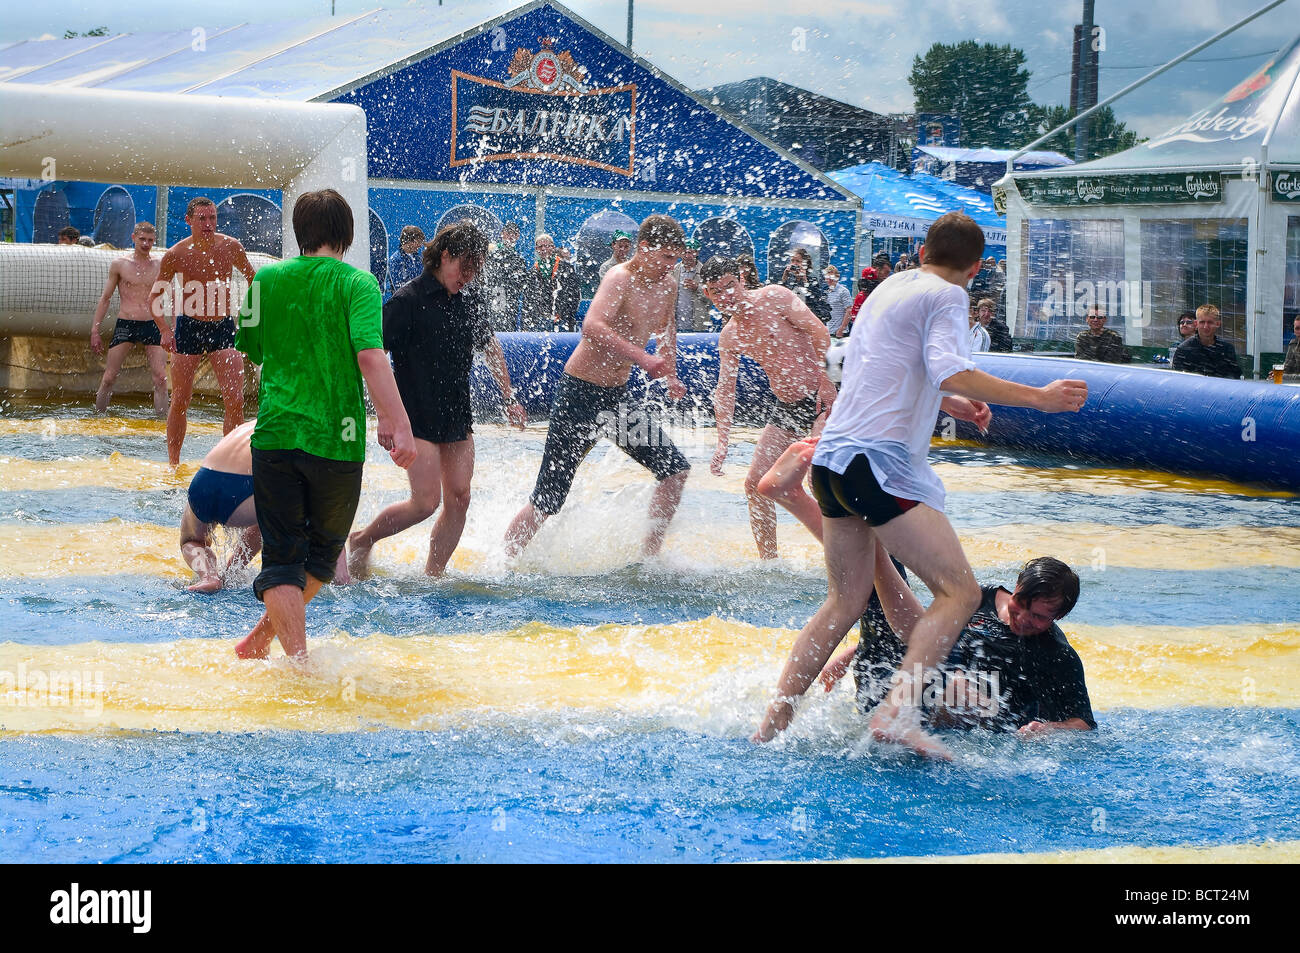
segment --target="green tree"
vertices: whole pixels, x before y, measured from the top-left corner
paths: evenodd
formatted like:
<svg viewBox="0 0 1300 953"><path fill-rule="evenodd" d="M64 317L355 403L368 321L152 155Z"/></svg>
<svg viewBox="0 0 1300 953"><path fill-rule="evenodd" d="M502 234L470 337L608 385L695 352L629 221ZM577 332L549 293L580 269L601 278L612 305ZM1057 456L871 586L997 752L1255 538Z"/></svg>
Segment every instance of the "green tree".
<svg viewBox="0 0 1300 953"><path fill-rule="evenodd" d="M72 30L65 30L64 39L76 38L82 36L87 37L100 37L108 35L108 27L104 26L98 26L82 33Z"/></svg>
<svg viewBox="0 0 1300 953"><path fill-rule="evenodd" d="M915 56L909 78L915 97L915 108L918 113L954 114L962 121L961 143L968 147L1015 148L1027 141L1034 127L1034 106L1028 94L1029 75L1024 52L1008 45L999 46L967 40L953 45L936 43L922 56Z"/></svg>
<svg viewBox="0 0 1300 953"><path fill-rule="evenodd" d="M1135 146L1141 141L1136 133L1128 129L1124 123L1117 118L1110 106L1102 108L1083 122L1090 123L1087 160L1100 158ZM1033 139L1048 132L1070 119L1074 115L1067 105L1033 107L1036 126ZM1075 155L1076 127L1071 127L1042 144L1037 148L1057 151L1073 159Z"/></svg>

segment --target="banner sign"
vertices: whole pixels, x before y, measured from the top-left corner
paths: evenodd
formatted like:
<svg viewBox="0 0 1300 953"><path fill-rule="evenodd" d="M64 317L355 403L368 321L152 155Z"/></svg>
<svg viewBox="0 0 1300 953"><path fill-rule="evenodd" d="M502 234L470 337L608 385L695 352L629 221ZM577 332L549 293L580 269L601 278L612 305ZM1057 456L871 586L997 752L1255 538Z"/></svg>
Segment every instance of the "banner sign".
<svg viewBox="0 0 1300 953"><path fill-rule="evenodd" d="M873 234L876 238L905 237L923 240L932 221L927 220L872 213L868 212L862 216L862 229ZM1007 242L1007 230L982 227L984 237L987 245L1005 246Z"/></svg>
<svg viewBox="0 0 1300 953"><path fill-rule="evenodd" d="M1272 200L1282 202L1300 202L1300 173L1290 172L1275 172L1273 180Z"/></svg>
<svg viewBox="0 0 1300 953"><path fill-rule="evenodd" d="M1081 176L1039 177L1016 179L1016 185L1023 199L1030 204L1045 206L1131 205L1144 204L1215 203L1223 201L1223 173L1217 172L1161 173L1096 177Z"/></svg>
<svg viewBox="0 0 1300 953"><path fill-rule="evenodd" d="M556 54L550 38L542 38L540 52L518 49L509 67L509 78L503 82L451 69L451 102L452 112L450 165L454 167L483 162L552 160L595 167L631 177L634 173L637 84L595 89L587 84L587 71L576 64L568 51Z"/></svg>

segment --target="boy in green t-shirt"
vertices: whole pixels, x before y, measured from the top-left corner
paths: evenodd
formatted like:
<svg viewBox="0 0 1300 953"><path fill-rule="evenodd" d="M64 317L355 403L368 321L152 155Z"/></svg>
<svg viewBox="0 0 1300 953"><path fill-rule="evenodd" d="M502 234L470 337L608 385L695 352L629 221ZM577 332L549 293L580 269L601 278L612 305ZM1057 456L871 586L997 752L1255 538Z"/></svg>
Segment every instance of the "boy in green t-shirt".
<svg viewBox="0 0 1300 953"><path fill-rule="evenodd" d="M293 227L301 255L261 268L251 284L234 346L262 368L257 425L251 440L254 500L263 541L262 567L253 588L267 608L256 626L235 648L241 658L264 658L276 636L288 656L306 658L305 605L332 577L359 502L366 422L362 381L368 384L378 419L378 440L400 467L407 468L417 457L411 428L383 348L380 290L373 276L341 261L353 238L353 212L337 190L303 193L294 206Z"/></svg>

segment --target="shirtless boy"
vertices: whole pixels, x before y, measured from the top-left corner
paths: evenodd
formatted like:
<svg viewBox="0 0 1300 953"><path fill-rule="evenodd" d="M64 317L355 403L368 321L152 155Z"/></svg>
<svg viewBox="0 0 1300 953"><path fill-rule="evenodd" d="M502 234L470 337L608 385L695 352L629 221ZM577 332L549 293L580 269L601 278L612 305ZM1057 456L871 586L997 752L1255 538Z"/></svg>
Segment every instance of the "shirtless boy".
<svg viewBox="0 0 1300 953"><path fill-rule="evenodd" d="M235 239L217 232L217 209L211 198L197 197L188 204L185 219L192 235L170 248L162 258L158 279L149 297L150 312L160 332L162 346L172 353L172 398L167 424L167 450L170 465L178 465L187 427L187 412L192 398L194 378L202 358L207 355L219 383L224 406L223 433L228 433L243 422L243 356L234 348L235 318L230 305L230 282L233 269L238 268L251 285L255 272L241 244ZM175 328L169 326L160 297L172 297ZM173 294L173 280L181 281L180 295Z"/></svg>
<svg viewBox="0 0 1300 953"><path fill-rule="evenodd" d="M777 400L755 448L745 485L751 528L761 559L777 557L775 504L756 490L760 479L791 444L804 437L819 434L837 394L825 371L825 355L831 340L826 327L791 290L775 284L751 291L744 287L738 262L714 257L704 265L701 275L707 296L728 320L719 337L719 379L714 399L718 444L711 463L711 473L721 477L734 417L737 373L741 354L755 360L765 372ZM822 516L814 500L799 488L779 499L820 541Z"/></svg>
<svg viewBox="0 0 1300 953"><path fill-rule="evenodd" d="M923 729L913 675L943 663L962 628L980 605L982 594L952 526L943 513L945 490L925 458L944 394L964 397L962 409L950 398L945 405L949 412L986 427L990 414L987 402L1052 412L1079 411L1088 397L1085 381L1058 380L1039 388L1002 380L977 370L969 357L966 285L982 265L983 232L970 217L955 211L939 218L928 231L920 268L890 277L868 298L851 334L841 392L813 455L812 487L822 511L828 583L828 598L798 636L778 683L778 691L753 739L767 742L791 722L794 701L805 692L848 630L862 615L873 587L876 542L918 574L935 598L913 627L896 685L871 716L870 728L877 740L901 744L926 757L949 758L947 748Z"/></svg>
<svg viewBox="0 0 1300 953"><path fill-rule="evenodd" d="M96 411L103 413L110 403L113 386L124 362L135 343L144 346L153 381L154 412L161 417L167 414L166 352L161 346L161 337L149 306L151 290L159 274L160 262L150 257L157 233L152 223L141 221L135 227L132 234L134 250L132 254L115 260L111 263L108 277L96 309L90 337L91 348L98 354L105 353L100 331L115 289L119 296L119 312L113 335L109 343L105 368L96 396Z"/></svg>
<svg viewBox="0 0 1300 953"><path fill-rule="evenodd" d="M257 423L253 420L240 425L222 438L204 458L188 489L187 500L180 527L180 547L185 561L199 576L198 581L188 587L189 592L215 592L223 587L223 576L246 565L261 550L262 540L258 525L253 492L251 436ZM222 525L239 530L239 542L223 570L220 566L210 546L212 526ZM343 585L350 582L345 557L340 553L333 582Z"/></svg>
<svg viewBox="0 0 1300 953"><path fill-rule="evenodd" d="M602 424L627 401L627 384L633 364L641 367L651 379L664 378L671 399L684 397L685 387L676 376L675 306L678 288L673 269L686 241L681 227L667 215L650 215L639 227L636 253L629 262L611 267L601 282L583 324L579 343L568 361L554 400L541 468L531 497L509 526L505 539L507 555L516 556L526 547L548 517L559 512L569 492L577 468L602 434ZM690 468L682 453L658 429L649 444L634 437L618 444L628 455L654 474L658 482L650 503L650 526L642 547L648 557L658 553L680 499ZM645 349L651 334L658 334L657 354L649 354Z"/></svg>

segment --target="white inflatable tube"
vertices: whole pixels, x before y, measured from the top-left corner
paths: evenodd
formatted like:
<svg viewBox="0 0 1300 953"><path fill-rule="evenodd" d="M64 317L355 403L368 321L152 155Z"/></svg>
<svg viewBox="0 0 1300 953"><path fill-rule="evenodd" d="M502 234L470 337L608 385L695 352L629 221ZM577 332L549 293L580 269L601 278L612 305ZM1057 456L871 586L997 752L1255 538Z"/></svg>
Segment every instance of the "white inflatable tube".
<svg viewBox="0 0 1300 953"><path fill-rule="evenodd" d="M355 226L354 242L345 259L359 268L369 269L368 197L365 111L353 105L288 102L279 100L164 94L0 83L0 176L131 184L184 185L203 187L283 189L284 257L298 255L292 227L292 206L301 193L326 187L336 188L351 205Z"/></svg>
<svg viewBox="0 0 1300 953"><path fill-rule="evenodd" d="M0 336L19 336L88 337L95 311L113 260L132 254L127 251L69 246L2 243L0 247ZM114 292L103 328L106 338L111 335L118 311L119 296ZM233 292L237 302L242 302L245 289L243 278L235 272ZM248 256L255 269L276 260L269 256L253 253ZM154 249L154 260L161 259L161 250Z"/></svg>

